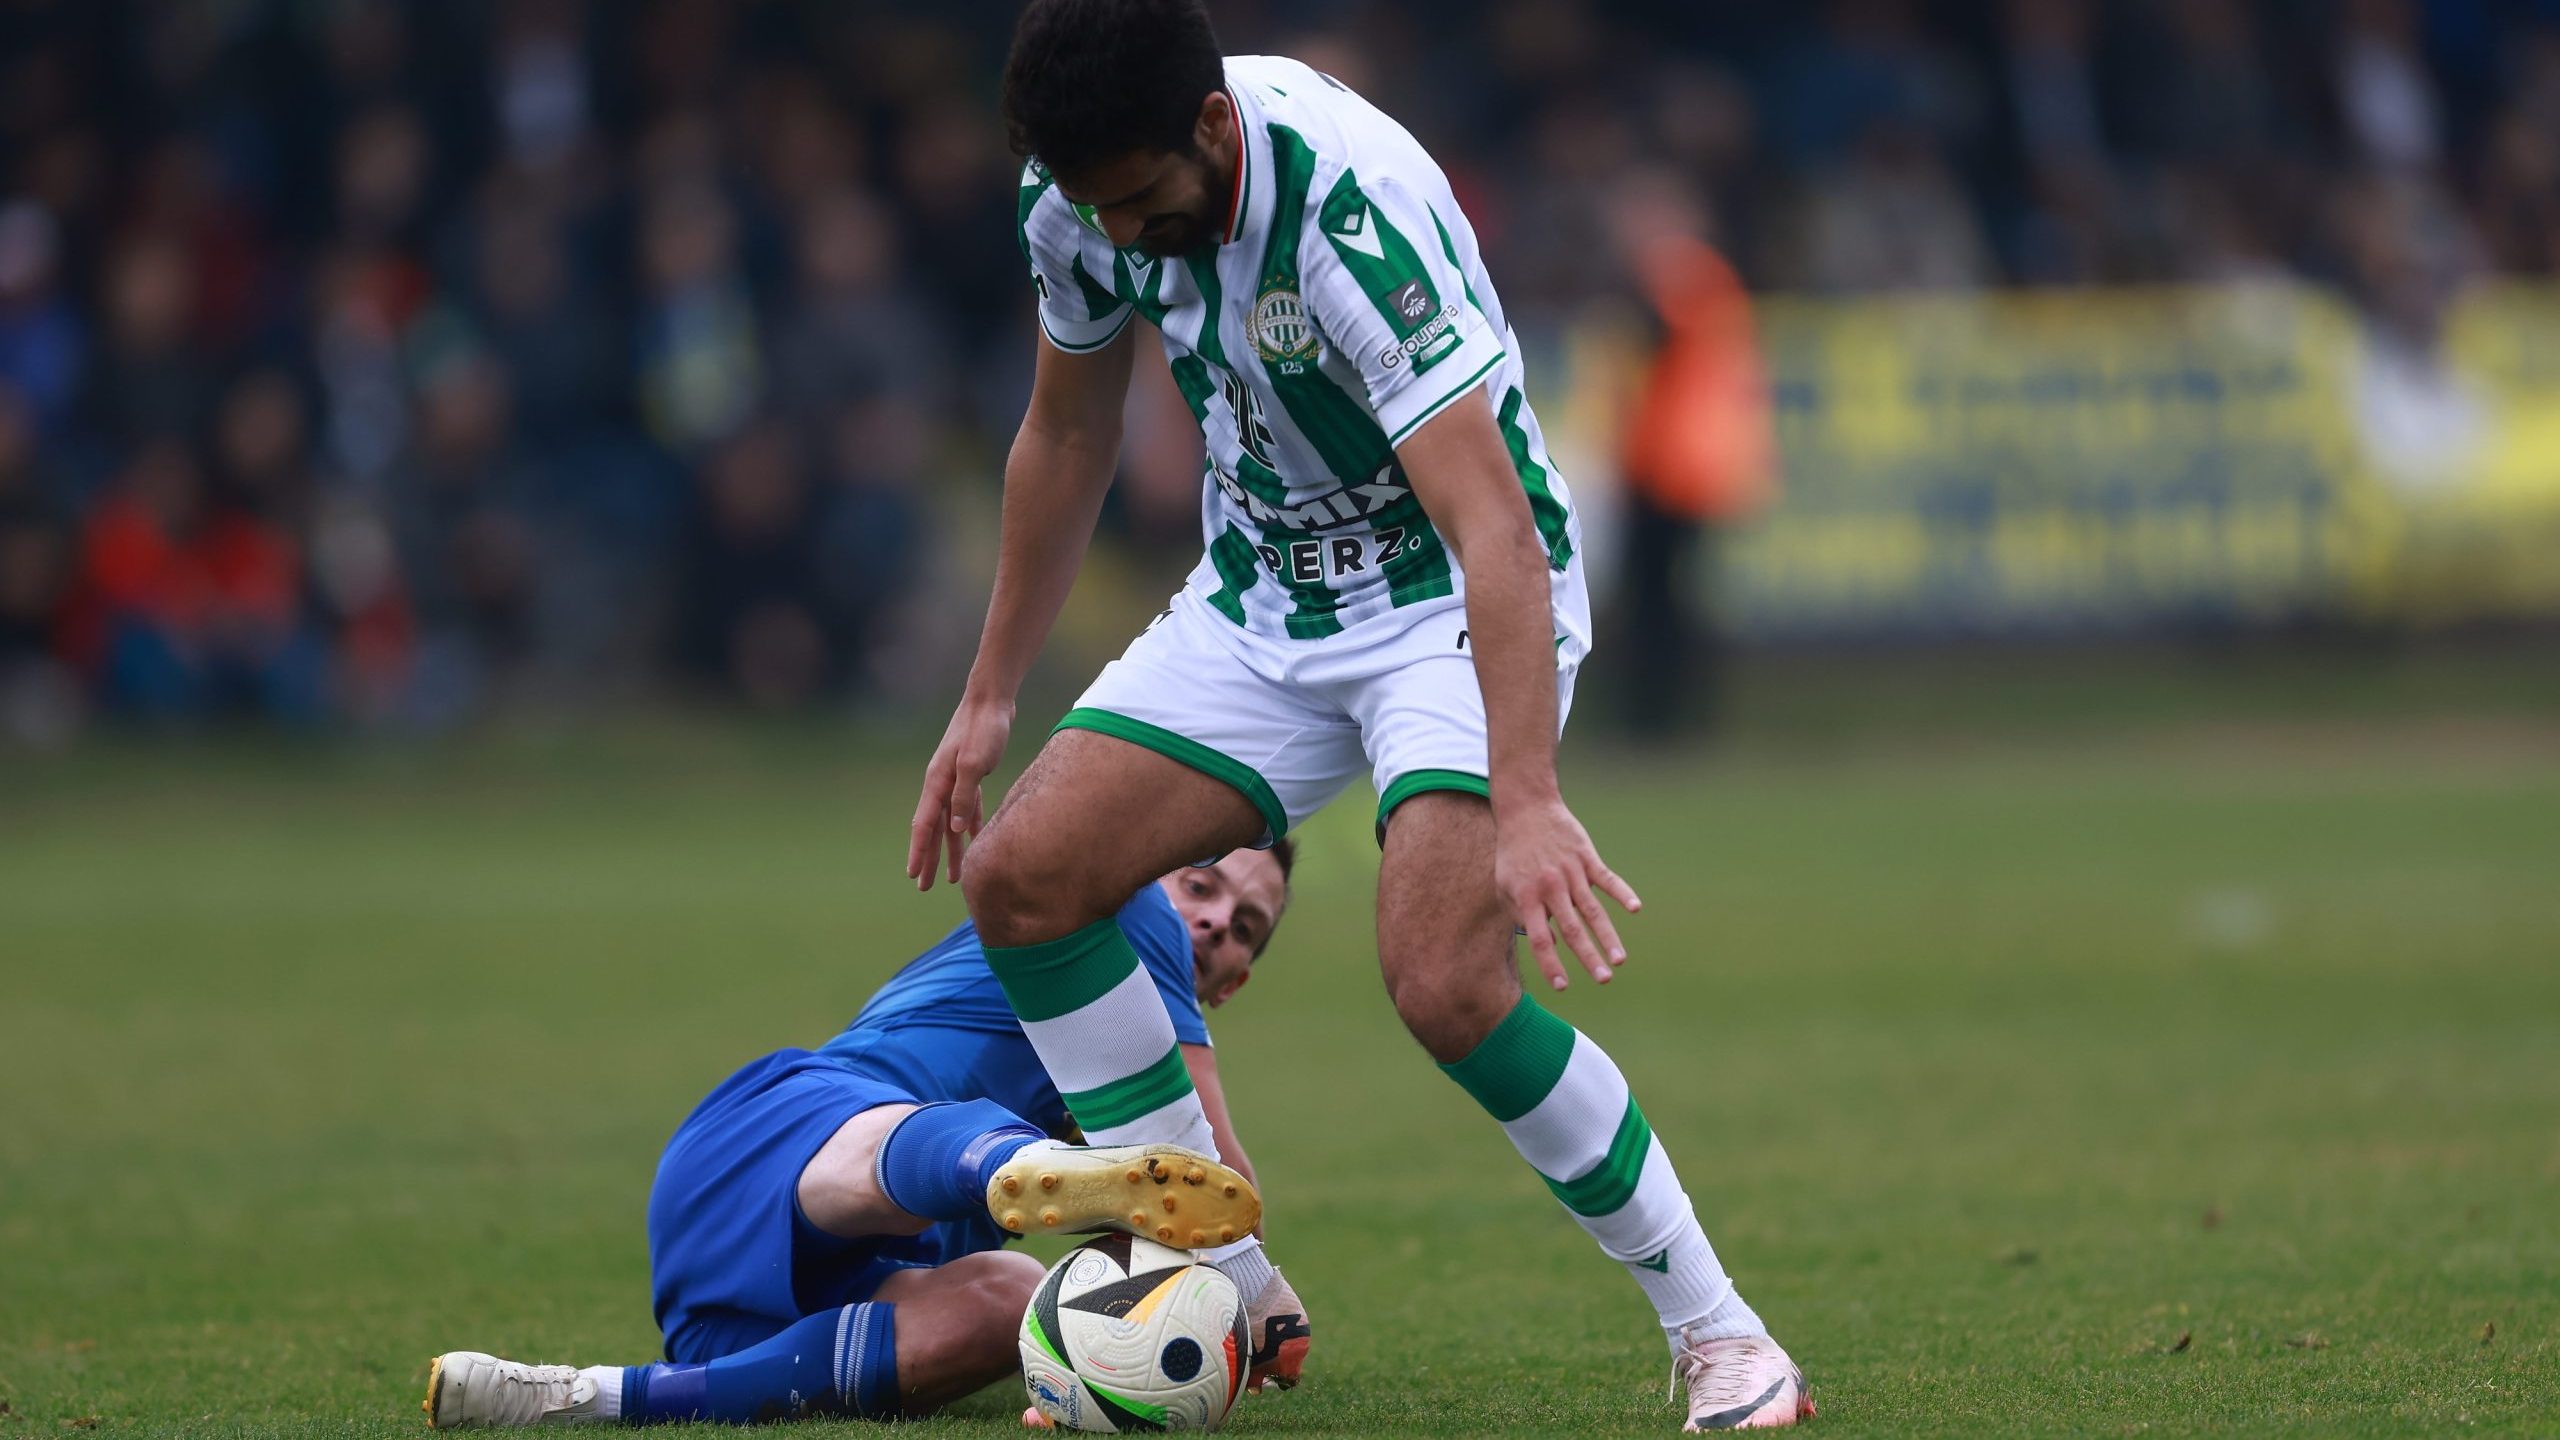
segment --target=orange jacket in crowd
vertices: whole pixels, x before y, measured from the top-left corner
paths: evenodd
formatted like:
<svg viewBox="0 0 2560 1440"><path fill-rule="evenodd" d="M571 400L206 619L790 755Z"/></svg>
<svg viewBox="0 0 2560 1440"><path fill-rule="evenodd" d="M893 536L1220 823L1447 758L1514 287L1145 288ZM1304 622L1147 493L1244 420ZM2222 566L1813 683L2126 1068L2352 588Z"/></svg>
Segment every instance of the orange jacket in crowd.
<svg viewBox="0 0 2560 1440"><path fill-rule="evenodd" d="M1770 402L1748 295L1731 266L1712 247L1687 235L1660 235L1639 259L1640 279L1661 321L1663 336L1624 436L1621 461L1625 481L1662 513L1707 523L1733 523L1769 503L1776 485Z"/></svg>

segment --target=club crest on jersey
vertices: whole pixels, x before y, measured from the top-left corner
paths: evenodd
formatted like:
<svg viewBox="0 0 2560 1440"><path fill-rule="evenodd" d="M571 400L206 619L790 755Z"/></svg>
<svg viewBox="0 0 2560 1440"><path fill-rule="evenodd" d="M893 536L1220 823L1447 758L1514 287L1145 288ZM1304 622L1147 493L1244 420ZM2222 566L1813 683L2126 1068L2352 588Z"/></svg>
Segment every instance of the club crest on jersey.
<svg viewBox="0 0 2560 1440"><path fill-rule="evenodd" d="M1300 294L1293 288L1274 288L1263 290L1254 307L1248 328L1253 346L1264 359L1271 361L1303 360L1316 354L1317 335Z"/></svg>

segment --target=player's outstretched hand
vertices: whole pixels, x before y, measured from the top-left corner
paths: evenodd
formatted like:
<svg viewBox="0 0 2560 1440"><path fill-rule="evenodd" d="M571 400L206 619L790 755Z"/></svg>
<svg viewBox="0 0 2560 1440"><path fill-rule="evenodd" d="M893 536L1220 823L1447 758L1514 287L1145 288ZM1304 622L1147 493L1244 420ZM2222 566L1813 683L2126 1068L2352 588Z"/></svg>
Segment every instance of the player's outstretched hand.
<svg viewBox="0 0 2560 1440"><path fill-rule="evenodd" d="M940 867L956 885L967 844L977 835L983 820L982 782L1001 760L1015 713L1012 703L963 699L930 761L911 828L906 873L922 892L931 888Z"/></svg>
<svg viewBox="0 0 2560 1440"><path fill-rule="evenodd" d="M1541 972L1555 990L1566 988L1568 975L1557 953L1556 932L1561 930L1566 946L1597 982L1606 983L1627 954L1597 895L1604 892L1631 915L1643 907L1637 893L1602 861L1585 829L1559 798L1497 816L1495 883L1528 939Z"/></svg>

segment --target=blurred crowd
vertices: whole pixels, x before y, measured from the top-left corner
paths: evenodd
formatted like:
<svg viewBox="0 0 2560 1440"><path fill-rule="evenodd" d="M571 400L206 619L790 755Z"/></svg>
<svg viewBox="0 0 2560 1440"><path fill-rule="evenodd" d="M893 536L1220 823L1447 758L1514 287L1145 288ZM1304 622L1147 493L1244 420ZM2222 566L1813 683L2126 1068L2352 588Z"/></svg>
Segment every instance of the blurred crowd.
<svg viewBox="0 0 2560 1440"><path fill-rule="evenodd" d="M935 700L975 621L953 515L984 512L1027 381L1032 343L994 85L1013 6L993 0L0 0L0 731L52 736L97 713L156 724L251 716L295 727L443 728L519 698L560 704L682 688L771 706ZM1831 0L1803 5L1215 0L1228 47L1299 54L1402 117L1449 167L1524 332L1628 298L1623 198L1670 187L1750 288L1822 291L2309 277L2416 334L2476 275L2560 271L2560 0ZM1179 407L1156 406L1133 437L1130 463L1155 477L1114 510L1118 532L1179 553L1196 533Z"/></svg>

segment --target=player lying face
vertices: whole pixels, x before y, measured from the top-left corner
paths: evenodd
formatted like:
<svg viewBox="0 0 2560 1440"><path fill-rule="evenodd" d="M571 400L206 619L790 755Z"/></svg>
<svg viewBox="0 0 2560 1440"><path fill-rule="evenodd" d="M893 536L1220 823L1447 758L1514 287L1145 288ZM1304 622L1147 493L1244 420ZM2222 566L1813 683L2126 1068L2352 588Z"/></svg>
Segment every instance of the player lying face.
<svg viewBox="0 0 2560 1440"><path fill-rule="evenodd" d="M1221 90L1204 98L1188 146L1170 153L1139 149L1087 166L1073 176L1058 174L1057 185L1070 201L1090 208L1106 236L1115 246L1136 248L1157 258L1173 258L1211 248L1223 234L1234 195L1238 134L1234 109Z"/></svg>
<svg viewBox="0 0 2560 1440"><path fill-rule="evenodd" d="M1267 850L1236 850L1208 867L1187 867L1167 875L1159 881L1188 926L1194 951L1196 991L1204 1007L1220 1006L1248 981L1252 964L1263 949L1287 904L1287 881L1278 860Z"/></svg>

